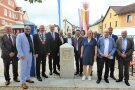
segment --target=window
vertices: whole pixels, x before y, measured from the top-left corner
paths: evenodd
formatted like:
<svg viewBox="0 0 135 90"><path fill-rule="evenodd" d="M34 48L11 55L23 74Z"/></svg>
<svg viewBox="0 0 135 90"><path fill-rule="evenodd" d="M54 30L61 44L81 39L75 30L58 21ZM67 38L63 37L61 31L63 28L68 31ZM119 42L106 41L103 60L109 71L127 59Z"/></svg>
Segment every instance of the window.
<svg viewBox="0 0 135 90"><path fill-rule="evenodd" d="M12 6L14 9L14 4L13 0L11 4Z"/></svg>
<svg viewBox="0 0 135 90"><path fill-rule="evenodd" d="M115 27L117 27L117 21L115 21Z"/></svg>
<svg viewBox="0 0 135 90"><path fill-rule="evenodd" d="M106 29L106 25L105 23L105 27Z"/></svg>
<svg viewBox="0 0 135 90"><path fill-rule="evenodd" d="M11 11L9 11L9 16L11 19Z"/></svg>
<svg viewBox="0 0 135 90"><path fill-rule="evenodd" d="M8 0L8 5L11 5L11 0Z"/></svg>
<svg viewBox="0 0 135 90"><path fill-rule="evenodd" d="M112 17L112 13L110 13L110 19Z"/></svg>
<svg viewBox="0 0 135 90"><path fill-rule="evenodd" d="M127 22L131 22L132 21L132 17L133 16L129 15L127 17Z"/></svg>
<svg viewBox="0 0 135 90"><path fill-rule="evenodd" d="M110 26L108 27L111 27L111 23L110 21Z"/></svg>
<svg viewBox="0 0 135 90"><path fill-rule="evenodd" d="M15 19L15 16L13 12L12 13L12 18Z"/></svg>
<svg viewBox="0 0 135 90"><path fill-rule="evenodd" d="M7 9L4 9L4 16L7 16Z"/></svg>

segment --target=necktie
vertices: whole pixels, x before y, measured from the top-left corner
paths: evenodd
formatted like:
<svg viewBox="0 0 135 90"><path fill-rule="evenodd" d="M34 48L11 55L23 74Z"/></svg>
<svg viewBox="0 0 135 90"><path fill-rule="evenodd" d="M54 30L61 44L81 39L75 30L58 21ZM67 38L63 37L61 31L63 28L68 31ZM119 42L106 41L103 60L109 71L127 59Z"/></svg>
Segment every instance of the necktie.
<svg viewBox="0 0 135 90"><path fill-rule="evenodd" d="M9 40L12 46L13 46L13 43L11 38L10 35L11 37L10 33L8 36L9 36Z"/></svg>
<svg viewBox="0 0 135 90"><path fill-rule="evenodd" d="M54 41L54 36L52 31L51 35Z"/></svg>

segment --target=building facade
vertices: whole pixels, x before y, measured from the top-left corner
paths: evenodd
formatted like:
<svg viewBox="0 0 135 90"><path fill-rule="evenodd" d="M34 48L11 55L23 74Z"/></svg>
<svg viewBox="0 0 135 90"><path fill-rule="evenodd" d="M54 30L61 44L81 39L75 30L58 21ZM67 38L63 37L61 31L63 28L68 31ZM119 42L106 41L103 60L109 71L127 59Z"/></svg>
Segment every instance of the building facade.
<svg viewBox="0 0 135 90"><path fill-rule="evenodd" d="M15 0L0 0L0 27L7 25L10 25L18 23L23 23L23 16L24 12L23 12L21 7L18 7Z"/></svg>
<svg viewBox="0 0 135 90"><path fill-rule="evenodd" d="M103 31L103 16L100 16L102 17L98 20L92 25L91 24L89 28L91 29L89 30L96 31L99 33L102 33Z"/></svg>
<svg viewBox="0 0 135 90"><path fill-rule="evenodd" d="M110 6L106 13L106 14L103 20L103 30L108 29L110 27L112 27L114 29L127 28L131 27L135 27L135 3L132 4L124 6Z"/></svg>

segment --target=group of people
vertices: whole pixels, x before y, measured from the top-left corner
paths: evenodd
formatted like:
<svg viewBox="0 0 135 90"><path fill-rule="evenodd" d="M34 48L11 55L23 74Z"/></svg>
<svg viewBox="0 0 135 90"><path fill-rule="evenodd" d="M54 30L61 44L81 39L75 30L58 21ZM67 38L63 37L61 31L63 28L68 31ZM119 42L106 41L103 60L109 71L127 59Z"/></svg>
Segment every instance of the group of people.
<svg viewBox="0 0 135 90"><path fill-rule="evenodd" d="M112 34L113 28L108 28L108 30L104 30L103 35L98 34L96 31L92 32L91 30L87 31L87 35L85 35L85 30L76 30L75 36L73 38L71 32L67 32L67 37L64 37L63 32L61 29L58 33L54 31L55 26L53 25L50 26L50 32L46 33L45 27L46 26L42 25L39 28L39 32L33 36L29 34L31 29L30 26L25 26L24 31L24 32L19 34L16 36L12 34L12 28L10 27L5 27L5 29L7 33L1 37L1 43L2 55L4 66L4 71L5 81L6 79L5 85L9 85L10 83L9 67L12 62L13 66L13 80L16 82L20 82L18 78L18 60L20 60L20 71L21 86L24 90L28 88L26 82L30 83L34 83L34 81L30 79L30 72L32 61L33 56L37 57L36 58L36 73L37 79L38 81L42 81L41 75L45 78L49 78L46 74L46 59L48 55L49 70L50 70L49 74L51 75L53 74L60 75L59 70L60 72L60 46L65 43L67 43L73 46L74 47L75 59L76 71L74 75L78 75L82 77L82 81L86 79L91 80L93 64L94 64L94 58L97 62L97 75L98 79L97 79L96 83L100 83L101 79L102 79L102 75L104 64L105 62L105 70L104 79L106 83L109 83L108 77L109 75L109 69L110 71L110 77L114 79L117 82L122 82L124 77L126 85L130 86L129 81L128 83L129 77L129 64L132 59L132 53L134 50L134 44L133 40L127 37L127 31L122 31L121 35L123 36L119 38L119 40L117 36ZM116 79L114 75L114 71L115 61L116 57L118 61L119 71L119 79L117 80ZM42 72L39 71L41 71L40 66L42 63Z"/></svg>

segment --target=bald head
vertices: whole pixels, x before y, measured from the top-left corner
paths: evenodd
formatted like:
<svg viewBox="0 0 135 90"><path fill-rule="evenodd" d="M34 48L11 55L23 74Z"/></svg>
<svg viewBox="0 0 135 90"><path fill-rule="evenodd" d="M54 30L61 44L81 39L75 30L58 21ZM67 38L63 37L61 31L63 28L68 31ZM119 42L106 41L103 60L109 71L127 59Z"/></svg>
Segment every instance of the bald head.
<svg viewBox="0 0 135 90"><path fill-rule="evenodd" d="M72 34L71 32L68 32L67 35L68 38L71 38Z"/></svg>
<svg viewBox="0 0 135 90"><path fill-rule="evenodd" d="M50 25L50 28L51 32L55 32L54 31L55 26L54 25Z"/></svg>
<svg viewBox="0 0 135 90"><path fill-rule="evenodd" d="M127 31L125 30L124 29L121 33L122 38L126 38L127 36Z"/></svg>
<svg viewBox="0 0 135 90"><path fill-rule="evenodd" d="M7 34L11 34L12 32L12 28L10 26L6 26L5 29L5 30Z"/></svg>
<svg viewBox="0 0 135 90"><path fill-rule="evenodd" d="M106 39L109 35L109 30L104 30L103 33L104 37L106 37Z"/></svg>
<svg viewBox="0 0 135 90"><path fill-rule="evenodd" d="M30 34L31 27L29 26L25 26L24 29L24 33L29 34Z"/></svg>
<svg viewBox="0 0 135 90"><path fill-rule="evenodd" d="M44 25L40 25L39 30L42 34L43 33L45 32L45 26Z"/></svg>

